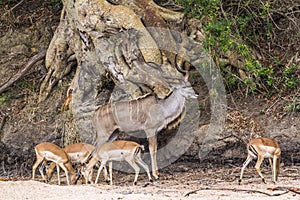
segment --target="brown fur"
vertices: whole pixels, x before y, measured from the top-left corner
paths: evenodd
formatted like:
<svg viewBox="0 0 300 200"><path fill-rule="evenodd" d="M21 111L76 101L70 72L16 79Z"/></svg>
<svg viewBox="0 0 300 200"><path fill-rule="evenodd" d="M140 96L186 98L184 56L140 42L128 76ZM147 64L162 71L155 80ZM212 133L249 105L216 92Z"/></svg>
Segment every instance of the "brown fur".
<svg viewBox="0 0 300 200"><path fill-rule="evenodd" d="M253 159L257 156L257 161L255 167L259 175L262 179L263 182L266 183L264 177L261 172L260 167L261 164L264 158L269 158L270 166L271 164L272 176L272 181L275 183L277 180L278 176L280 172L280 163L281 151L277 141L268 138L264 138L260 137L262 138L256 138L250 141L247 145L248 155L246 160L243 165L240 176L239 183L241 183L244 171L246 167L251 161Z"/></svg>
<svg viewBox="0 0 300 200"><path fill-rule="evenodd" d="M39 144L35 146L36 157L36 161L32 168L32 178L34 181L35 175L35 171L38 166L43 162L48 161L54 161L57 166L58 171L60 166L65 172L67 179L68 184L70 184L69 181L69 173L70 173L72 181L72 183L75 178L75 171L72 166L68 156L66 152L58 146L52 143L46 142L44 142ZM44 175L43 170L40 170L42 176L45 182L47 182L47 180ZM59 170L58 172L58 182L60 185Z"/></svg>

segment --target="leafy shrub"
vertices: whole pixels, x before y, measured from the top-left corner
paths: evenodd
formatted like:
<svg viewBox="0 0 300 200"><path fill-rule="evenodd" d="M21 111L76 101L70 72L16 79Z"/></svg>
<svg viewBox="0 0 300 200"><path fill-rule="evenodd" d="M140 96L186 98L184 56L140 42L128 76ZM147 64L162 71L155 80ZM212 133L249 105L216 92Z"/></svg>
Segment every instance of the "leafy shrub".
<svg viewBox="0 0 300 200"><path fill-rule="evenodd" d="M273 93L278 92L280 87L291 89L296 89L299 84L300 73L299 66L284 63L275 57L271 57L270 49L264 47L260 47L261 43L266 44L275 44L274 28L278 28L276 24L274 26L274 17L277 15L275 7L279 5L277 0L270 1L266 0L260 1L242 1L206 0L176 0L184 9L188 17L200 19L206 36L203 42L205 49L209 51L215 60L229 52L233 52L241 56L243 61L243 66L238 66L238 70L236 66L228 66L228 63L218 62L222 72L227 86L230 91L238 89L245 90L248 92ZM254 53L254 49L258 51L266 57L270 57L269 60L258 59ZM242 76L241 71L245 72L245 76ZM296 20L291 19L292 23Z"/></svg>

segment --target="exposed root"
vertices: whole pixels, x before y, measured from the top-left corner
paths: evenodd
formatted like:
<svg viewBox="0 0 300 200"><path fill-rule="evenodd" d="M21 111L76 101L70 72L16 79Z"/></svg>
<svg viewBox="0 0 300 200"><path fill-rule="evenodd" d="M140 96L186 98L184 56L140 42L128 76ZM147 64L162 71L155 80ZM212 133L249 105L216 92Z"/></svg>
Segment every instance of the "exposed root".
<svg viewBox="0 0 300 200"><path fill-rule="evenodd" d="M192 194L196 194L198 191L205 190L213 190L230 191L239 192L256 193L263 194L271 197L272 196L280 196L288 193L290 190L285 191L281 193L271 194L258 190L239 189L233 188L210 188L206 187L208 188L202 188L195 190L191 191L184 195L184 197L187 197Z"/></svg>
<svg viewBox="0 0 300 200"><path fill-rule="evenodd" d="M46 52L47 51L43 51L39 53L31 58L28 62L23 68L19 70L17 74L16 74L12 77L0 87L0 94L4 92L14 83L24 76L34 65L36 63L41 60L45 58Z"/></svg>

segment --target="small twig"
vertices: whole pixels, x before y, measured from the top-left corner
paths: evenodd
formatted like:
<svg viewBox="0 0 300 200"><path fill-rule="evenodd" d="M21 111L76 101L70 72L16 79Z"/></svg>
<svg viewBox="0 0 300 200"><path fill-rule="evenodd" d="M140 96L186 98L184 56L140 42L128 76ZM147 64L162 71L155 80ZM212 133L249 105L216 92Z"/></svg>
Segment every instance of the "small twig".
<svg viewBox="0 0 300 200"><path fill-rule="evenodd" d="M269 106L268 110L267 108L265 112L268 112L276 103L277 105L277 103L281 98L280 97L278 98L277 99L271 106Z"/></svg>
<svg viewBox="0 0 300 200"><path fill-rule="evenodd" d="M273 188L269 188L267 189L273 191L277 190L281 190L290 191L300 195L300 188L288 187L277 187Z"/></svg>
<svg viewBox="0 0 300 200"><path fill-rule="evenodd" d="M290 187L292 188L288 188L289 190L290 191L299 195L300 195L300 191L299 193L300 188L296 188Z"/></svg>
<svg viewBox="0 0 300 200"><path fill-rule="evenodd" d="M22 0L14 6L2 15L4 16L10 12L11 12L17 7L25 1L23 0Z"/></svg>
<svg viewBox="0 0 300 200"><path fill-rule="evenodd" d="M10 79L0 87L0 94L7 90L8 88L9 87L18 80L25 75L28 70L37 62L41 60L45 57L46 53L46 51L43 51L39 53L31 58L28 62L23 68L19 70L17 74L16 74Z"/></svg>
<svg viewBox="0 0 300 200"><path fill-rule="evenodd" d="M2 162L2 166L3 176L8 174L5 168L5 164L3 160Z"/></svg>
<svg viewBox="0 0 300 200"><path fill-rule="evenodd" d="M241 192L256 193L263 194L269 196L280 196L288 193L291 190L288 190L282 193L276 194L271 194L257 190L238 189L232 188L234 189L230 188L202 188L195 190L191 191L184 195L184 197L187 197L192 194L196 194L198 191L205 190L218 190L225 191L223 190L228 191Z"/></svg>
<svg viewBox="0 0 300 200"><path fill-rule="evenodd" d="M2 114L2 119L0 125L0 134L5 124L7 116L4 112L0 110L1 116Z"/></svg>

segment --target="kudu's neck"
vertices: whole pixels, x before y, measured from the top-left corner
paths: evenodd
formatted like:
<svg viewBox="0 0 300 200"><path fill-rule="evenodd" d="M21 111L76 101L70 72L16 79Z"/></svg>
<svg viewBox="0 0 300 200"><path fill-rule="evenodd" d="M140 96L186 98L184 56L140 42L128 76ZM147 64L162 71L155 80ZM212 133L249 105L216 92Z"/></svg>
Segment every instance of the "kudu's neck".
<svg viewBox="0 0 300 200"><path fill-rule="evenodd" d="M164 111L164 116L167 118L171 118L175 117L175 118L179 116L182 112L184 107L185 102L185 98L184 96L180 94L180 93L177 89L175 90L174 90L172 94L161 102L163 113Z"/></svg>

